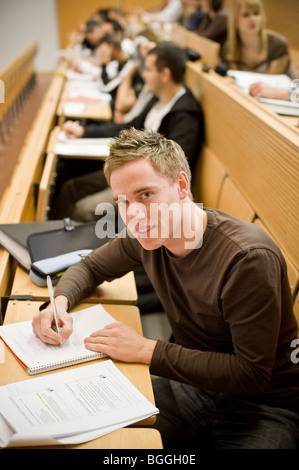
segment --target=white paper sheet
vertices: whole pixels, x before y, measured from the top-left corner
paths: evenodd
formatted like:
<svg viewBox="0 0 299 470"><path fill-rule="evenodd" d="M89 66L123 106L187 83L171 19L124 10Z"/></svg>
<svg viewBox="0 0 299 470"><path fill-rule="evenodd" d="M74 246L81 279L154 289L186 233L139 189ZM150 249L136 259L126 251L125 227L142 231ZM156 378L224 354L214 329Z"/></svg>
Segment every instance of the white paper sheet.
<svg viewBox="0 0 299 470"><path fill-rule="evenodd" d="M0 335L8 346L14 353L28 368L28 373L36 373L54 368L66 366L84 360L91 360L100 357L99 353L87 350L84 344L84 339L94 332L115 321L113 317L99 304L73 313L71 315L73 319L73 332L69 339L60 345L53 345L47 344L35 336L32 327L32 322L29 321L0 326Z"/></svg>
<svg viewBox="0 0 299 470"><path fill-rule="evenodd" d="M11 384L0 387L0 443L2 447L11 446L53 444L58 442L70 444L84 442L158 413L158 409L151 404L116 367L110 359L95 364Z"/></svg>

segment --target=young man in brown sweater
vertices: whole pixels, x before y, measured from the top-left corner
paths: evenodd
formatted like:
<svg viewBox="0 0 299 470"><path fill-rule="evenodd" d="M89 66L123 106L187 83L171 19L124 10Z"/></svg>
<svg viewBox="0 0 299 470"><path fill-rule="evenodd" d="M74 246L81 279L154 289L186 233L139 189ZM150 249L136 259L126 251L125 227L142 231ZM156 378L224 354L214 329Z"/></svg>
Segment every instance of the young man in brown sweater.
<svg viewBox="0 0 299 470"><path fill-rule="evenodd" d="M139 267L144 267L160 299L173 330L173 342L147 339L119 321L85 338L86 349L104 352L113 359L150 364L151 373L161 377L153 381L157 406L160 410L156 426L161 432L165 448L177 448L186 444L195 448L210 446L216 448L297 448L299 436L299 366L291 359L293 349L291 345L297 334L297 326L293 311L285 261L279 249L269 236L255 225L237 219L216 209L205 209L193 202L190 190L190 170L183 151L178 144L153 131L123 130L113 144L104 171L118 205L120 214L127 226L127 230L67 270L56 288L55 294L60 323L63 328L61 335L55 333L51 327L53 319L52 309L48 307L33 319L33 330L43 341L53 344L66 341L72 332L71 318L66 311L105 280L111 280Z"/></svg>

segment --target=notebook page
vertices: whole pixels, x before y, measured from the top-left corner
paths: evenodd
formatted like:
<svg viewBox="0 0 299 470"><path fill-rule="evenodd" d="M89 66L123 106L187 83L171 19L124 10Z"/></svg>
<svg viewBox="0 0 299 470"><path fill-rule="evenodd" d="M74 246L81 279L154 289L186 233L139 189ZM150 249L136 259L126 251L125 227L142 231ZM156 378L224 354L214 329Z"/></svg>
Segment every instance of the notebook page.
<svg viewBox="0 0 299 470"><path fill-rule="evenodd" d="M29 370L36 370L46 367L53 367L54 365L74 362L84 359L86 360L103 356L102 354L87 350L84 345L84 339L92 333L115 321L111 315L99 304L70 314L73 318L73 332L69 339L60 345L48 345L34 335L31 321L22 322L3 326L0 327L0 335L4 341L17 357L26 365Z"/></svg>

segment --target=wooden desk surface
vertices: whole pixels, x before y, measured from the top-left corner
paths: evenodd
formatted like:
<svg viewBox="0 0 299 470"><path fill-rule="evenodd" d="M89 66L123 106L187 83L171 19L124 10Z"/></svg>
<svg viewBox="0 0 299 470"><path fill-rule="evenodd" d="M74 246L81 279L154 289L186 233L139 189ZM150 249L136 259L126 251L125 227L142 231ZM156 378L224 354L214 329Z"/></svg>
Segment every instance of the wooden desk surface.
<svg viewBox="0 0 299 470"><path fill-rule="evenodd" d="M124 276L111 282L105 282L96 288L91 295L84 299L84 302L89 303L105 303L129 305L135 305L137 302L137 291L135 282L134 273L130 272ZM46 287L40 287L34 284L30 279L28 274L19 267L17 267L11 291L11 295L32 295L36 301L44 301L49 299L48 291Z"/></svg>
<svg viewBox="0 0 299 470"><path fill-rule="evenodd" d="M148 365L137 363L127 363L119 361L114 361L117 367L151 403L155 404L154 397L149 369ZM23 367L15 358L8 348L2 346L0 350L0 380L0 385L3 385L16 382L23 380L29 380L35 377L29 375ZM31 320L38 311L41 302L13 301L9 301L4 321L4 325L23 321ZM106 304L104 307L110 315L118 321L122 321L133 328L140 333L142 333L142 329L138 307L130 306ZM136 423L138 425L149 425L155 422L156 417L154 416ZM72 311L87 308L92 305L83 303L77 305ZM86 363L71 366L68 368L84 367L84 365L90 364L95 361L91 361ZM62 369L57 369L52 371L42 373L38 376L60 372ZM99 359L100 362L106 359Z"/></svg>
<svg viewBox="0 0 299 470"><path fill-rule="evenodd" d="M60 126L66 118L75 119L82 119L87 118L97 120L112 120L112 113L111 106L110 102L102 100L98 101L92 101L88 100L85 102L81 100L79 101L69 99L69 88L68 83L66 83L58 106L57 113L58 119ZM84 110L81 112L76 113L76 112L66 114L65 109L65 105L70 102L76 102L84 104L85 106Z"/></svg>
<svg viewBox="0 0 299 470"><path fill-rule="evenodd" d="M163 449L162 442L160 433L156 429L144 428L123 428L88 442L76 445L63 445L51 446L50 449ZM50 447L29 447L29 449L47 449Z"/></svg>
<svg viewBox="0 0 299 470"><path fill-rule="evenodd" d="M52 131L50 135L49 140L47 147L47 156L48 154L47 161L50 156L52 161L54 160L55 152L55 146L59 141L59 135L62 131L62 127L56 126ZM96 160L106 160L107 154L105 150L102 156L99 151L97 155L89 155L84 152L85 145L80 146L82 153L79 155L72 155L58 154L59 158L68 159L80 159L89 160L87 159ZM89 141L89 138L84 140Z"/></svg>
<svg viewBox="0 0 299 470"><path fill-rule="evenodd" d="M52 446L49 448L58 449L162 449L162 442L160 434L157 430L148 428L131 427L129 428L123 428L96 439L81 444L62 446ZM35 376L29 376L25 370L14 357L11 352L7 349L2 341L0 341L0 385L33 378ZM119 361L115 361L116 365L140 391L148 399L154 404L154 398L148 366L141 364L127 364ZM5 320L5 324L13 323L20 321L31 320L33 316L38 310L40 303L36 302L28 302L14 301L9 303ZM137 307L104 305L108 312L116 319L121 320L141 332L141 324ZM154 416L135 424L139 426L153 424L156 418ZM76 309L89 307L85 304L81 304ZM62 369L58 369L55 371L45 372L43 375L57 372ZM81 367L85 364L80 364L72 367Z"/></svg>

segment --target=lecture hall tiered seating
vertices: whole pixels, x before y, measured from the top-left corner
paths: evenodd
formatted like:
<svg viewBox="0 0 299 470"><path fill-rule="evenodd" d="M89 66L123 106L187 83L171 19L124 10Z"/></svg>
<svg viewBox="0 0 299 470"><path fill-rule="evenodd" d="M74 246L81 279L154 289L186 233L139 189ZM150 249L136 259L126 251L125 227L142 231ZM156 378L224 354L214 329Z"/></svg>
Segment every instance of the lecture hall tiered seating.
<svg viewBox="0 0 299 470"><path fill-rule="evenodd" d="M198 159L193 182L193 191L196 200L207 206L218 208L262 227L269 233L280 247L286 259L297 321L299 322L299 261L298 238L299 229L298 190L299 118L286 118L264 108L259 102L245 95L226 77L222 77L213 70L217 62L219 45L199 37L181 27L172 29L172 39L185 47L191 47L198 52L211 67L208 73L202 70L202 61L187 64L186 82L201 103L205 115L206 131L205 145ZM48 192L55 173L56 159L52 152L47 151L51 134L57 124L57 114L66 84L65 74L58 68L54 73L21 149L13 172L0 200L0 224L47 220ZM33 93L35 79L34 60L38 46L35 42L0 73L0 79L5 81L6 104L0 104L0 137L2 149L6 144L6 135L12 125L18 127L18 113L24 113L22 106L27 94ZM0 247L0 293L3 307L3 299L18 298L18 294L32 294L26 275L7 252ZM289 33L292 57L295 65L299 64L299 45L291 10L292 1L284 2L269 0L264 1L270 26L276 30L289 24L285 34ZM129 276L124 283L115 287L125 298L122 303L136 305L136 289L133 276ZM125 445L132 439L136 443L140 437L144 446L151 445L150 440L136 429L119 431L115 439ZM62 37L66 38L75 26L64 21L63 2L58 2ZM121 303L121 299L114 299L113 287L106 286L95 296L112 303ZM135 11L137 1L125 2L127 10ZM34 301L43 301L43 291L34 291ZM161 442L153 436L153 446L161 447ZM112 445L107 436L102 443L103 447ZM84 4L79 11L84 19Z"/></svg>

